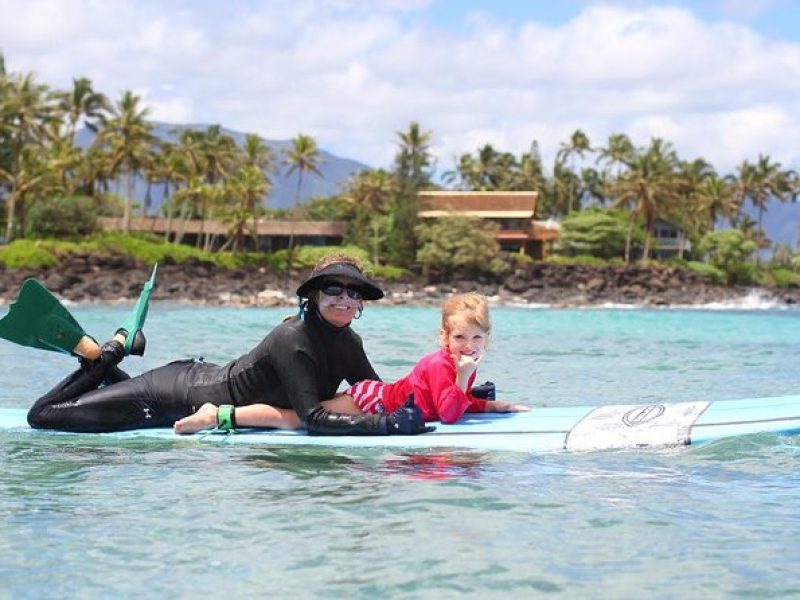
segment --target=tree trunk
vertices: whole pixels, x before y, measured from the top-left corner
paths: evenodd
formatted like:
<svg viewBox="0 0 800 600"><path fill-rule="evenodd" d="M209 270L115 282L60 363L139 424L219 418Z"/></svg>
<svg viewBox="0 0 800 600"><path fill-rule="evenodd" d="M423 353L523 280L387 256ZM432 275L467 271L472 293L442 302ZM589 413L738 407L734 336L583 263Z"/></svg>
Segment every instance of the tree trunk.
<svg viewBox="0 0 800 600"><path fill-rule="evenodd" d="M134 170L130 170L126 178L126 197L123 216L123 231L127 234L130 230L130 223L132 208L133 198L134 178L135 174Z"/></svg>
<svg viewBox="0 0 800 600"><path fill-rule="evenodd" d="M169 244L169 240L171 232L173 216L173 209L170 200L170 196L169 181L165 182L164 197L164 203L161 205L167 207L167 223L166 230L164 236L164 241Z"/></svg>
<svg viewBox="0 0 800 600"><path fill-rule="evenodd" d="M15 213L16 211L16 190L14 185L12 184L11 192L6 200L7 206L7 216L6 239L6 243L10 243L14 238Z"/></svg>
<svg viewBox="0 0 800 600"><path fill-rule="evenodd" d="M632 212L629 220L629 224L626 236L625 248L625 252L624 257L625 264L629 264L630 260L630 253L632 233L634 222L634 216Z"/></svg>

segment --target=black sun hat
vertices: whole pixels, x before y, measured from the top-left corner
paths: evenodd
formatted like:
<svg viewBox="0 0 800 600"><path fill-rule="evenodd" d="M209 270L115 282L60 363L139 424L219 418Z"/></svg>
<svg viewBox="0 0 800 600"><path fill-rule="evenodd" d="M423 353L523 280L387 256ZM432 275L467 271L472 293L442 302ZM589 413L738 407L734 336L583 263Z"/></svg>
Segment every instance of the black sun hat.
<svg viewBox="0 0 800 600"><path fill-rule="evenodd" d="M384 296L384 292L372 281L365 276L360 270L353 265L346 263L333 263L314 273L304 282L298 287L296 293L299 297L303 297L307 298L312 292L318 289L326 280L333 279L337 277L347 277L354 281L353 286L358 288L364 300L376 300L380 299Z"/></svg>

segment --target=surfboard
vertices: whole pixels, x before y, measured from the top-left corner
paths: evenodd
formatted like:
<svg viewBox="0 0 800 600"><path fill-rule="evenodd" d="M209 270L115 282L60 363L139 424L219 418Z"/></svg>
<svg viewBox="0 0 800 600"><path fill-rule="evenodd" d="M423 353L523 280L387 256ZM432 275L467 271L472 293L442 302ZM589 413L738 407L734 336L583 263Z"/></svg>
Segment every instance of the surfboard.
<svg viewBox="0 0 800 600"><path fill-rule="evenodd" d="M705 401L656 404L558 407L534 407L527 413L468 413L456 424L435 423L437 431L417 436L313 436L301 431L243 429L231 434L204 432L192 435L177 435L167 428L144 429L106 434L77 434L31 429L26 423L26 409L0 408L0 431L29 433L33 435L78 435L101 436L119 439L146 438L165 440L193 440L205 443L257 444L278 447L299 445L350 448L380 447L406 449L451 448L529 452L574 451L650 448L705 444L721 438L766 432L779 435L800 435L800 395L721 401Z"/></svg>

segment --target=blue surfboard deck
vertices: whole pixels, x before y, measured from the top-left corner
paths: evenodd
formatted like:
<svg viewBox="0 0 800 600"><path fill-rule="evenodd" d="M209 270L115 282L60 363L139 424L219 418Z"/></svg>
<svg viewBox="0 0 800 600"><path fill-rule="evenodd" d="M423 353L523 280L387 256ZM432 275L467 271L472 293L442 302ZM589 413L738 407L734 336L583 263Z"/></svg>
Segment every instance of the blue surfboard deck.
<svg viewBox="0 0 800 600"><path fill-rule="evenodd" d="M26 423L26 409L0 408L0 431L29 433L33 435L87 435L121 439L195 440L204 443L252 444L279 447L299 445L347 448L387 448L410 449L445 448L530 452L603 450L608 449L664 447L707 443L721 438L766 432L781 435L800 435L800 395L723 401L655 404L532 408L531 412L500 414L467 414L455 425L438 424L435 432L417 436L312 436L300 431L245 429L230 435L204 432L192 435L177 435L167 428L144 429L104 434L77 434L31 429Z"/></svg>

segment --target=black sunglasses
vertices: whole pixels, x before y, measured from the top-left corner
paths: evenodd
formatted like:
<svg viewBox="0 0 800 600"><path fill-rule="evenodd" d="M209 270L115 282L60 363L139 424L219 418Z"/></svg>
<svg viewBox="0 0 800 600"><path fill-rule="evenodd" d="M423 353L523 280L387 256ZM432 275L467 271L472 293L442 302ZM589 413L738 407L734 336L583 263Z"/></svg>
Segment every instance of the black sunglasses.
<svg viewBox="0 0 800 600"><path fill-rule="evenodd" d="M355 286L347 285L337 282L327 282L319 289L323 294L334 297L341 295L345 290L350 298L357 300L362 300L362 292L360 288Z"/></svg>

